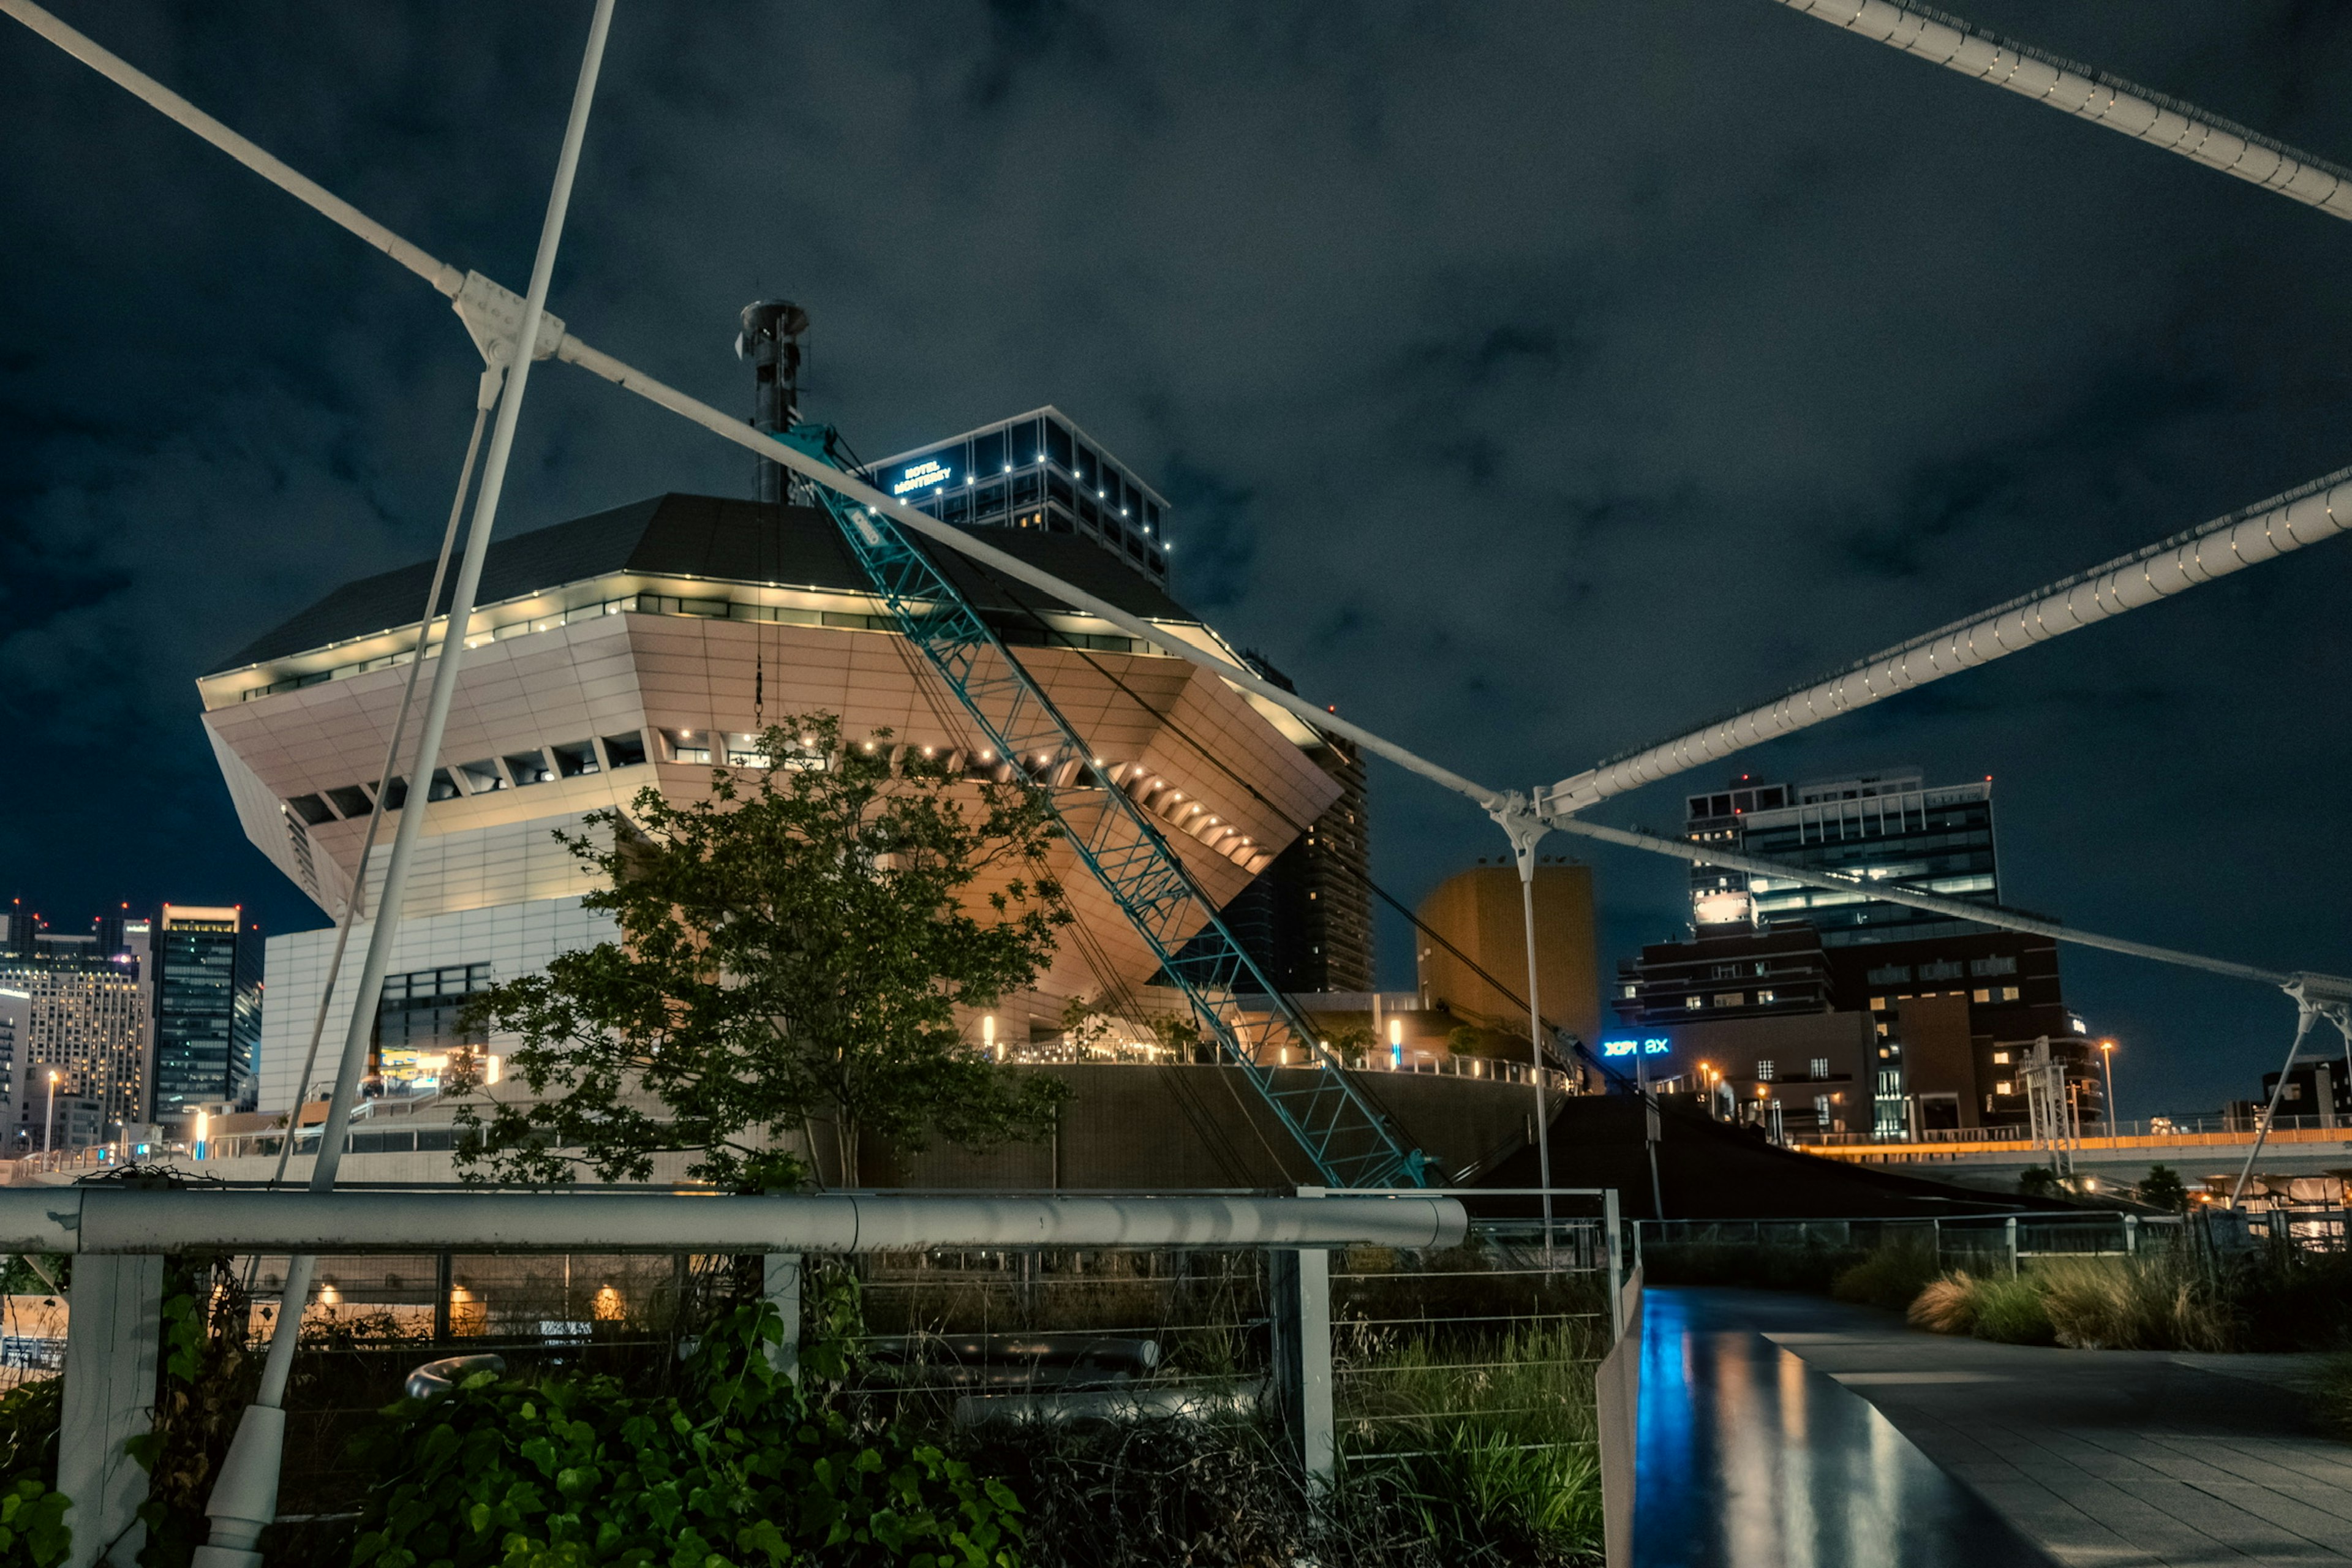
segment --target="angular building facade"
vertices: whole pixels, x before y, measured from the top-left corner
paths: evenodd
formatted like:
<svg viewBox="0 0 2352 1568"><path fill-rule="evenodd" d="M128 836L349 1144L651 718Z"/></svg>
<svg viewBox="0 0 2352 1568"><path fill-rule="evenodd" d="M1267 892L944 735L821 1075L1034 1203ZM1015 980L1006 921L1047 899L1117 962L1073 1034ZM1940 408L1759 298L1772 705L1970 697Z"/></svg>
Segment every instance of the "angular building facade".
<svg viewBox="0 0 2352 1568"><path fill-rule="evenodd" d="M426 1089L458 1038L465 994L611 935L610 922L581 907L591 882L553 835L651 786L679 802L708 797L711 765L747 761L759 723L816 709L839 713L852 734L887 727L901 743L942 748L971 770L1002 769L922 656L900 637L824 512L798 506L671 494L493 543L444 745L445 764L428 780L395 779L386 810L430 806L383 1002L371 1028L379 1091ZM1038 595L943 551L940 563L1163 833L1213 905L1228 904L1344 792L1314 755L1326 742L1309 725L1106 623L1036 605ZM431 567L425 563L340 588L199 681L205 726L247 835L329 916L341 916L362 871L356 858ZM1068 998L1130 995L1151 978L1158 958L1066 847L1054 852L1085 940L1067 942L1035 992L996 1009L1000 1038L1054 1031ZM348 1025L345 1000L327 1016L325 1060L304 1065L332 930L270 938L258 1109L280 1111L319 1093ZM999 546L1129 611L1177 642L1227 647L1122 547L1045 529L1007 529ZM374 887L392 836L385 832L367 876Z"/></svg>

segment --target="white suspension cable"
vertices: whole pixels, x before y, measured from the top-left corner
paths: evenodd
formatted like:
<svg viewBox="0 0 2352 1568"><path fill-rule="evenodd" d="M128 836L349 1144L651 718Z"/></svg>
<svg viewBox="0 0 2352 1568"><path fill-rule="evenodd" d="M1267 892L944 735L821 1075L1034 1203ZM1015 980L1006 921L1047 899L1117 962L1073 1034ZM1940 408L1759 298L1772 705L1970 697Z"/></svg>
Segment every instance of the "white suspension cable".
<svg viewBox="0 0 2352 1568"><path fill-rule="evenodd" d="M1580 773L1538 792L1536 808L1554 821L1609 798L2092 625L2341 534L2352 526L2352 467L2166 539L1860 660L1836 675L1791 690L1775 700Z"/></svg>
<svg viewBox="0 0 2352 1568"><path fill-rule="evenodd" d="M2342 218L2352 219L2352 172L2183 101L2030 46L1980 32L1964 19L1905 0L1780 0L1794 10L2182 156Z"/></svg>
<svg viewBox="0 0 2352 1568"><path fill-rule="evenodd" d="M433 284L442 293L455 296L462 279L460 274L299 173L28 0L0 0L1 10L190 131Z"/></svg>
<svg viewBox="0 0 2352 1568"><path fill-rule="evenodd" d="M332 1191L404 904L406 881L425 818L440 748L533 357L517 352L507 365L491 439L418 742L410 795L404 803L382 889L310 1185L318 1194ZM194 1568L261 1568L258 1536L275 1518L284 1427L283 1403L316 1258L309 1254L290 1257L260 1384L207 1500L212 1542L196 1555ZM615 1L596 0L515 343L536 343Z"/></svg>
<svg viewBox="0 0 2352 1568"><path fill-rule="evenodd" d="M388 740L365 834L357 855L352 893L338 928L297 1086L296 1107L268 1185L274 1187L283 1181L298 1139L300 1107L308 1099L320 1044L352 928L364 915L366 869L386 811L386 798L398 767L399 750L426 660L427 641L459 531L483 434L503 379L497 369L486 369L479 383L477 412L428 593L417 626L410 668Z"/></svg>

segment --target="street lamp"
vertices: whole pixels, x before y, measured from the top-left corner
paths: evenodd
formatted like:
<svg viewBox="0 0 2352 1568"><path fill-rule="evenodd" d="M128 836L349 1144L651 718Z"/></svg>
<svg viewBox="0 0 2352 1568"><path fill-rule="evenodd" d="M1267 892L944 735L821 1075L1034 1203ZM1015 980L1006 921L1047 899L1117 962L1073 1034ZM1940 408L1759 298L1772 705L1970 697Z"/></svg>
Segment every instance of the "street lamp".
<svg viewBox="0 0 2352 1568"><path fill-rule="evenodd" d="M45 1112L44 1157L54 1153L54 1104L57 1085L60 1076L57 1070L47 1072L47 1103Z"/></svg>
<svg viewBox="0 0 2352 1568"><path fill-rule="evenodd" d="M2116 1135L2117 1123L2112 1074L2112 1054L2117 1042L2111 1037L2099 1041L2105 1088L2105 1111L2111 1142Z"/></svg>

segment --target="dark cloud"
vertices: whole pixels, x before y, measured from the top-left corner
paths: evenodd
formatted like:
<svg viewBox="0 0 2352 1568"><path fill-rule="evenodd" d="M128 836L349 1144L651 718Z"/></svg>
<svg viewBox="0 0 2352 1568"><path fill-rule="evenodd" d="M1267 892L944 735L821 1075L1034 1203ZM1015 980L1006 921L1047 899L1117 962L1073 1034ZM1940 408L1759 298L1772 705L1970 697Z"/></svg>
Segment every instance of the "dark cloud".
<svg viewBox="0 0 2352 1568"><path fill-rule="evenodd" d="M2336 221L1756 0L1592 5L689 6L624 0L560 272L555 306L585 338L726 407L744 401L728 344L746 299L788 293L814 312L810 397L869 455L1051 400L1175 498L1179 591L1347 713L1496 784L1544 781L2344 463L2349 388ZM312 917L239 837L194 720L194 677L332 583L429 552L446 512L478 365L440 298L23 31L0 30L0 101L9 104L0 336L0 882L73 913L121 898L243 898L281 923ZM2276 965L2352 969L2336 900L2352 865L2339 825L2352 548L2337 543L1743 757L1739 769L1799 777L1908 761L1944 779L1995 774L2011 897L2083 925ZM437 254L520 285L526 272L586 10L59 3L62 14ZM2352 154L2351 26L2334 6L2096 0L2061 12L2000 0L1979 17L2324 152ZM519 442L504 523L522 529L665 489L745 489L741 456L559 367L541 367ZM2283 1040L2284 1004L2243 988L2088 956L2069 970L2077 1005L2126 1038L2125 1110L2193 1109L2246 1091ZM1375 833L1381 875L1408 896L1501 840L1457 804L1383 773ZM1612 955L1680 923L1674 868L1609 858L1601 871ZM1669 784L1601 813L1671 827L1682 788Z"/></svg>

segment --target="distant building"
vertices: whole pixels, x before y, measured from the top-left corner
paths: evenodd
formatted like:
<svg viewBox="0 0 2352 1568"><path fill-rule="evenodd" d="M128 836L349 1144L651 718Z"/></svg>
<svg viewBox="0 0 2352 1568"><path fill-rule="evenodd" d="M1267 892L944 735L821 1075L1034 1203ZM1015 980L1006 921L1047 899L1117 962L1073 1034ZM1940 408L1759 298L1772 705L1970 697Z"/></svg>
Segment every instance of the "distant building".
<svg viewBox="0 0 2352 1568"><path fill-rule="evenodd" d="M1880 1137L1907 1136L1912 1130L2008 1125L2026 1121L2023 1085L2014 1069L2043 1035L2069 1068L2080 1115L2094 1121L2103 1114L2101 1088L2088 1039L2062 996L2055 942L1874 900L1861 891L1815 889L1788 879L1698 867L1692 871L1692 938L1653 945L1620 966L1612 1006L1627 1027L1831 1012L1867 1016L1877 1034L1874 1129ZM1990 781L1931 789L1914 770L1788 785L1741 779L1725 790L1688 796L1685 834L1692 841L1801 866L1835 870L1948 899L1997 905L1999 886Z"/></svg>
<svg viewBox="0 0 2352 1568"><path fill-rule="evenodd" d="M1424 899L1416 914L1424 926L1416 948L1420 988L1425 1007L1448 1010L1472 1023L1524 1035L1528 1024L1522 1001L1528 976L1528 953L1520 879L1516 866L1502 864L1463 870L1445 879ZM1590 1043L1600 1034L1601 1019L1591 868L1581 863L1538 864L1533 882L1538 1004L1542 1015ZM1502 988L1480 976L1483 968Z"/></svg>
<svg viewBox="0 0 2352 1568"><path fill-rule="evenodd" d="M0 985L0 1123L13 1127L23 1084L23 1057L30 1013L30 995L24 990ZM12 1142L0 1143L0 1157L14 1157L16 1152Z"/></svg>
<svg viewBox="0 0 2352 1568"><path fill-rule="evenodd" d="M1299 738L1308 755L1339 788L1339 795L1220 912L1230 932L1274 987L1286 994L1370 992L1375 969L1369 852L1369 816L1366 768L1354 745L1333 735L1315 733L1301 725ZM1287 690L1297 689L1290 679L1253 651L1243 656L1262 678Z"/></svg>
<svg viewBox="0 0 2352 1568"><path fill-rule="evenodd" d="M165 904L150 937L153 1047L153 1094L149 1120L174 1123L201 1106L222 1102L249 1105L254 1099L262 1013L263 942L236 906L215 907Z"/></svg>
<svg viewBox="0 0 2352 1568"><path fill-rule="evenodd" d="M1602 1062L1632 1076L1638 1069L1656 1089L1703 1095L1720 1119L1759 1127L1777 1138L1799 1140L1822 1134L1868 1133L1874 1129L1880 1043L1871 1019L1858 1013L1814 1009L1616 1027L1601 1035L1597 1049Z"/></svg>
<svg viewBox="0 0 2352 1568"><path fill-rule="evenodd" d="M2288 1074L2284 1091L2279 1094L2278 1113L2281 1118L2315 1118L2323 1128L2352 1124L2352 1078L2342 1061L2299 1062ZM2280 1074L2274 1070L2263 1076L2261 1105L2268 1105L2273 1093L2277 1092Z"/></svg>
<svg viewBox="0 0 2352 1568"><path fill-rule="evenodd" d="M28 1090L45 1091L47 1070L59 1072L58 1094L87 1097L100 1107L106 1122L147 1121L148 1055L148 999L141 965L147 955L140 945L111 946L128 937L144 941L143 922L114 920L84 935L33 929L21 945L15 941L16 917L12 917L11 946L0 958L0 986L26 993L28 1016L21 1049L21 1075Z"/></svg>

